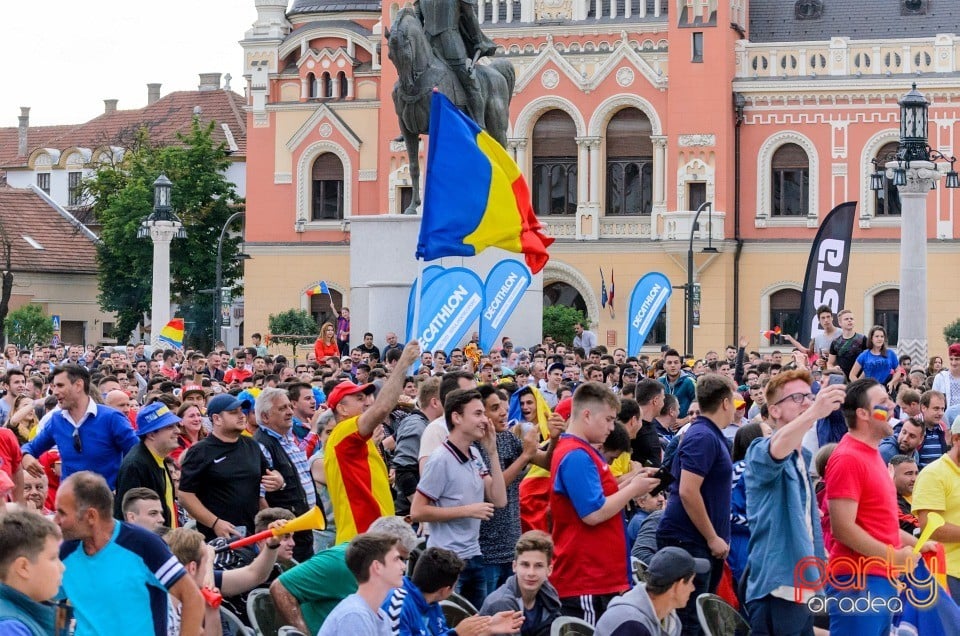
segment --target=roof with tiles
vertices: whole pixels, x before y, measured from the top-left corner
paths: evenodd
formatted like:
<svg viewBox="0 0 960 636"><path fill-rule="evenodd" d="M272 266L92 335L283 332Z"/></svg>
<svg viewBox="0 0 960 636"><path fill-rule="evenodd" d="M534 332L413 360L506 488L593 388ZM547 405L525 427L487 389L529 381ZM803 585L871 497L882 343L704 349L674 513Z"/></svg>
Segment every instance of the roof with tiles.
<svg viewBox="0 0 960 636"><path fill-rule="evenodd" d="M783 42L822 41L837 37L847 37L853 40L878 39L930 38L939 33L960 33L960 2L931 0L925 4L919 0L905 0L908 6L926 6L922 14L902 14L903 0L803 0L750 0L749 41L754 42ZM797 19L797 4L819 8L819 18Z"/></svg>
<svg viewBox="0 0 960 636"><path fill-rule="evenodd" d="M227 124L235 149L231 151L233 156L246 156L246 121L243 97L231 91L222 90L177 91L166 95L154 103L139 109L121 110L105 113L84 123L68 126L29 127L27 136L28 154L39 148L54 148L62 151L74 147L93 149L104 146L124 146L133 140L133 136L141 126L147 126L152 141L163 144L177 143L177 133L189 133L195 107L199 107L201 120L206 123L212 120L217 123L213 133L214 141L231 144L222 125ZM27 167L28 157L18 155L18 127L0 128L0 168Z"/></svg>
<svg viewBox="0 0 960 636"><path fill-rule="evenodd" d="M0 231L8 237L12 244L12 265L15 272L95 274L97 270L95 243L88 234L76 227L41 195L31 189L22 189L3 186L0 190Z"/></svg>

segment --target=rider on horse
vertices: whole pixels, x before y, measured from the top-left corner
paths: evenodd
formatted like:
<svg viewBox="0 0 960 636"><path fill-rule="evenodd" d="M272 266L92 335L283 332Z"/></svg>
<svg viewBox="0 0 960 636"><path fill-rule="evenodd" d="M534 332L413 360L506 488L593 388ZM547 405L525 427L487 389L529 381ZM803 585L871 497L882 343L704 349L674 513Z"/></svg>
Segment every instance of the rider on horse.
<svg viewBox="0 0 960 636"><path fill-rule="evenodd" d="M417 14L435 52L454 72L462 85L466 95L467 112L478 125L484 126L484 101L472 66L479 57L493 55L497 46L481 31L477 16L477 0L418 0L416 4Z"/></svg>

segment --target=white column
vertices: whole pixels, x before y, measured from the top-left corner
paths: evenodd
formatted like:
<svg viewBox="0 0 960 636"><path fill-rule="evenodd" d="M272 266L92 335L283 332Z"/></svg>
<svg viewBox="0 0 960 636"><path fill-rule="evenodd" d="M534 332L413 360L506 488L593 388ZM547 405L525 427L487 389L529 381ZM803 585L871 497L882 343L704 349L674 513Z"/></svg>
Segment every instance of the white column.
<svg viewBox="0 0 960 636"><path fill-rule="evenodd" d="M354 99L354 78L348 76L347 81L347 93L346 97L349 99Z"/></svg>
<svg viewBox="0 0 960 636"><path fill-rule="evenodd" d="M522 173L526 174L528 181L531 176L528 171L528 168L526 155L527 139L517 139L515 146L516 162Z"/></svg>
<svg viewBox="0 0 960 636"><path fill-rule="evenodd" d="M340 97L340 88L339 75L331 74L331 83L330 81L331 89L331 93L330 97L336 99Z"/></svg>
<svg viewBox="0 0 960 636"><path fill-rule="evenodd" d="M150 226L150 234L153 244L152 299L151 316L151 342L156 343L160 332L170 319L170 243L182 226L178 223L173 221L151 221Z"/></svg>
<svg viewBox="0 0 960 636"><path fill-rule="evenodd" d="M309 92L309 81L305 78L301 78L301 99L307 99L310 97Z"/></svg>
<svg viewBox="0 0 960 636"><path fill-rule="evenodd" d="M899 339L897 349L899 355L910 355L912 360L926 360L928 353L927 322L927 240L926 205L931 186L940 176L934 163L914 160L907 171L907 185L898 187L901 203L900 285L899 308ZM892 170L898 166L897 162L886 163L888 176L892 178Z"/></svg>
<svg viewBox="0 0 960 636"><path fill-rule="evenodd" d="M585 137L578 137L576 141L578 149L578 177L577 196L578 204L582 205L588 202L589 173L590 169L589 146L591 138Z"/></svg>
<svg viewBox="0 0 960 636"><path fill-rule="evenodd" d="M589 191L589 204L599 206L599 189L601 180L600 176L601 172L600 157L600 139L595 137L589 139L589 164L590 168Z"/></svg>
<svg viewBox="0 0 960 636"><path fill-rule="evenodd" d="M651 136L654 151L653 162L653 179L652 190L653 206L665 205L666 179L666 160L667 136Z"/></svg>

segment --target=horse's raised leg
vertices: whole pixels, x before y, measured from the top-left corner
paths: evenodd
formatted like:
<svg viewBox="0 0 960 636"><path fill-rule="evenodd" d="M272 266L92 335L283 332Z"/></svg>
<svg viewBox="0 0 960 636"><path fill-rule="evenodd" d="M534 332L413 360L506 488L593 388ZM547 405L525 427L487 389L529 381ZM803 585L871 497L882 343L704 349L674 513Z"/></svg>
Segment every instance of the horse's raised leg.
<svg viewBox="0 0 960 636"><path fill-rule="evenodd" d="M407 151L409 171L412 184L412 199L410 205L404 210L403 214L408 215L417 215L421 203L420 182L419 139L418 134L403 130L403 135Z"/></svg>

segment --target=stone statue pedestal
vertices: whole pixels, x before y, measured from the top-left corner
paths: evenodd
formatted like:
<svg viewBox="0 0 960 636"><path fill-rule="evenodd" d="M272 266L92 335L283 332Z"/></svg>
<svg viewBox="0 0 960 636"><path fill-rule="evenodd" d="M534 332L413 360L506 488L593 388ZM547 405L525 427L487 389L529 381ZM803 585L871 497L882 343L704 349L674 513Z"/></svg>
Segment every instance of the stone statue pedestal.
<svg viewBox="0 0 960 636"><path fill-rule="evenodd" d="M407 306L411 285L418 275L418 261L414 258L420 227L421 216L391 215L352 216L350 220L351 239L350 278L351 346L360 345L364 331L373 332L377 346L381 346L386 332L395 331L402 342L406 340ZM541 273L535 276L499 337L509 336L517 347L527 347L542 341L543 278ZM447 268L461 266L473 271L484 281L492 268L503 259L512 259L524 262L524 254L514 254L490 247L477 257L453 257L426 262L422 266L439 265ZM478 321L467 335L480 329Z"/></svg>

